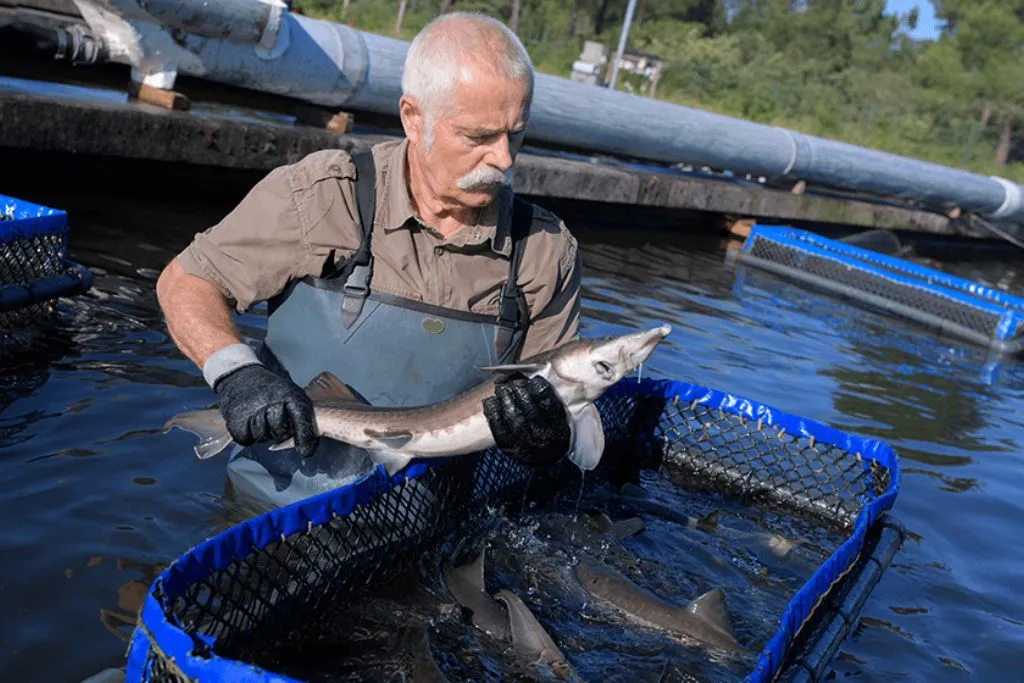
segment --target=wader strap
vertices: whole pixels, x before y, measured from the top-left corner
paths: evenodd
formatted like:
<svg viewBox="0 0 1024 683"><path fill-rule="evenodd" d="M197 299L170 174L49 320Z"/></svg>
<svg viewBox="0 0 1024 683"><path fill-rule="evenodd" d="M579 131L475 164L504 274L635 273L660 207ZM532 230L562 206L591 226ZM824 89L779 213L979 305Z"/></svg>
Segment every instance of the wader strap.
<svg viewBox="0 0 1024 683"><path fill-rule="evenodd" d="M495 331L495 356L500 359L508 351L515 332L520 331L522 335L518 341L520 345L529 319L529 313L525 297L517 281L527 236L532 225L533 207L531 203L514 195L511 225L511 235L512 243L508 278L502 287L499 308L498 324ZM515 358L510 358L507 362L512 362Z"/></svg>
<svg viewBox="0 0 1024 683"><path fill-rule="evenodd" d="M360 221L361 241L357 251L346 260L345 267L350 267L343 289L342 314L342 322L346 328L350 327L361 314L369 289L369 283L372 271L371 236L375 211L375 171L373 158L371 152L367 150L350 155L357 169L356 197Z"/></svg>

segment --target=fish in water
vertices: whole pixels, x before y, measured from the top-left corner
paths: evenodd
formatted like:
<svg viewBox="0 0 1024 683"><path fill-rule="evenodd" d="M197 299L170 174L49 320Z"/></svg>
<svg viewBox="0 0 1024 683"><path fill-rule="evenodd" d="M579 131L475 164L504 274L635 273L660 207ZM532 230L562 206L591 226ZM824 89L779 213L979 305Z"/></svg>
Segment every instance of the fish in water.
<svg viewBox="0 0 1024 683"><path fill-rule="evenodd" d="M734 634L724 600L724 593L721 588L713 589L697 598L685 607L670 604L651 592L638 586L613 568L583 554L574 570L578 581L589 594L617 608L634 620L644 625L663 629L692 638L712 647L733 651L744 651Z"/></svg>
<svg viewBox="0 0 1024 683"><path fill-rule="evenodd" d="M778 534L768 532L744 531L719 524L718 511L714 510L703 517L693 518L668 506L650 499L647 492L642 487L632 484L626 484L616 496L616 499L634 508L695 529L709 533L716 533L725 538L768 548L777 557L785 559L794 548L804 544L802 539L789 539Z"/></svg>
<svg viewBox="0 0 1024 683"><path fill-rule="evenodd" d="M399 639L405 649L410 660L411 680L415 683L448 683L448 679L441 670L433 656L430 645L428 632L425 626L419 624L403 626L399 633Z"/></svg>
<svg viewBox="0 0 1024 683"><path fill-rule="evenodd" d="M507 605L514 651L515 655L524 661L539 666L546 667L559 678L575 681L581 681L564 655L519 596L508 589L503 589L494 596Z"/></svg>
<svg viewBox="0 0 1024 683"><path fill-rule="evenodd" d="M361 401L334 375L325 371L311 380L306 390L314 405L316 427L320 435L368 450L371 458L392 475L416 458L447 457L481 451L494 446L494 439L483 412L483 400L494 393L496 379L490 379L467 391L446 401L414 408L372 407ZM635 370L671 331L671 326L663 325L652 329L613 337L573 340L557 348L514 364L481 368L497 375L520 372L529 378L540 376L549 381L568 410L572 437L569 458L583 470L591 470L599 463L604 447L604 438L599 413L594 403L607 389ZM200 437L194 452L201 459L211 458L233 442L220 411L214 408L180 413L165 422L164 433L176 426ZM293 440L289 439L270 448L277 449L293 447Z"/></svg>
<svg viewBox="0 0 1024 683"><path fill-rule="evenodd" d="M486 590L484 582L484 568L485 552L483 548L476 559L467 564L455 568L447 561L441 567L446 586L458 603L471 611L473 624L492 637L503 640L509 636L508 618L503 608Z"/></svg>
<svg viewBox="0 0 1024 683"><path fill-rule="evenodd" d="M589 552L614 555L631 561L635 560L635 555L625 547L620 542L645 530L642 520L636 517L620 521L615 523L603 513L580 515L576 516L560 513L548 513L541 517L536 531L541 537L557 539L565 543L569 543Z"/></svg>

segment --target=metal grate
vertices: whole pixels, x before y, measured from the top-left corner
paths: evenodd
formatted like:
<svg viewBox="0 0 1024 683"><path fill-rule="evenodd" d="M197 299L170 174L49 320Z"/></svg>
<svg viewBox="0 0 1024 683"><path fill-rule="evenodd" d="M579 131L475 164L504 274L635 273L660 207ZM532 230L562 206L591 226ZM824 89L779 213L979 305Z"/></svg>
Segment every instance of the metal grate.
<svg viewBox="0 0 1024 683"><path fill-rule="evenodd" d="M494 449L471 456L464 456L393 486L385 486L349 513L307 522L304 528L247 551L237 550L252 528L232 527L179 559L154 582L151 592L173 628L188 634L193 656L251 667L252 680L262 680L262 670L302 680L319 679L330 672L309 671L309 652L328 641L340 622L336 614L361 593L389 581L427 558L450 552L452 546L476 533L488 523L489 509L505 507L512 511L530 499L549 500L580 495L578 470L567 462L538 475ZM603 463L585 478L587 488L661 464L684 479L684 484L750 500L846 530L863 506L893 489L890 471L872 459L807 437L788 435L780 428L713 406L715 394L690 385L648 381L617 387L598 402L607 442ZM172 662L144 618L133 639L133 651L141 652L141 679L155 681L181 681L187 668L183 652ZM274 529L324 510L323 501L360 493L354 487L346 487L263 515L244 523ZM215 549L234 558L221 569L214 568Z"/></svg>

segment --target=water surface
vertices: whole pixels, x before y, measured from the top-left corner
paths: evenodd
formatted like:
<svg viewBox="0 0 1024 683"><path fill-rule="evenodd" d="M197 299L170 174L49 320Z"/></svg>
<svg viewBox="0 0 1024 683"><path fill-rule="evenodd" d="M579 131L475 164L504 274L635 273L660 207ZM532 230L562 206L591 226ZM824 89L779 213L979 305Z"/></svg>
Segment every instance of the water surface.
<svg viewBox="0 0 1024 683"><path fill-rule="evenodd" d="M900 454L904 481L894 513L907 527L911 537L870 597L855 631L832 666L837 677L856 680L1005 680L1015 676L1024 635L1024 605L1016 569L1024 553L1014 541L1024 482L1018 451L1024 403L1019 365L753 271L738 272L724 262L728 242L630 226L598 231L578 222L571 225L583 245L585 264L583 334L616 333L669 321L675 330L643 372L693 382L740 395L853 432L887 440ZM30 199L72 212L72 257L93 269L96 284L90 294L60 303L57 328L34 341L33 352L8 358L0 369L0 519L0 550L6 560L0 565L0 667L5 679L73 681L123 661L125 641L144 587L167 562L223 526L224 460L199 461L158 430L167 415L214 400L198 373L173 347L157 309L153 289L158 270L198 231L215 222L228 207L67 195L41 190ZM956 271L1024 295L1015 273L1000 264L947 264ZM260 334L263 311L258 309L241 319L243 332Z"/></svg>

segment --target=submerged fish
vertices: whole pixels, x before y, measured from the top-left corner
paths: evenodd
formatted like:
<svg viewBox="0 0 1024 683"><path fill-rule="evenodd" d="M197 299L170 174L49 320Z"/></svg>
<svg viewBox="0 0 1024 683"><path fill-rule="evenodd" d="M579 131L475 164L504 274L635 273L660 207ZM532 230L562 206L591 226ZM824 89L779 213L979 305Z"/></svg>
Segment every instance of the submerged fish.
<svg viewBox="0 0 1024 683"><path fill-rule="evenodd" d="M410 660L410 668L411 680L415 683L448 683L448 679L444 674L435 660L430 646L429 635L425 626L417 624L402 627L399 633L399 639L405 649Z"/></svg>
<svg viewBox="0 0 1024 683"><path fill-rule="evenodd" d="M514 651L516 656L532 664L546 667L558 677L572 681L579 681L579 678L564 655L519 596L510 590L503 589L494 596L506 604L508 611Z"/></svg>
<svg viewBox="0 0 1024 683"><path fill-rule="evenodd" d="M648 498L647 492L641 486L626 484L616 498L634 508L695 529L709 533L716 533L722 537L768 549L777 557L785 559L794 548L805 543L800 539L789 539L778 534L764 531L746 531L719 524L718 511L714 510L703 517L694 518Z"/></svg>
<svg viewBox="0 0 1024 683"><path fill-rule="evenodd" d="M415 458L445 457L481 451L494 445L494 439L483 412L483 400L494 394L495 380L491 379L449 400L416 408L372 407L361 401L333 374L325 372L312 379L306 390L313 402L318 433L322 436L367 449L371 458L393 475ZM568 411L572 437L570 459L583 470L592 470L599 462L605 444L599 413L594 403L608 388L636 369L671 331L669 324L648 330L614 337L575 340L516 364L481 368L498 374L520 372L528 377L541 376L551 383ZM181 413L165 422L164 432L176 427L196 434L201 441L194 449L201 460L214 456L233 442L220 412L215 408ZM271 449L292 448L293 440L289 439Z"/></svg>
<svg viewBox="0 0 1024 683"><path fill-rule="evenodd" d="M484 582L484 568L485 550L482 550L474 561L456 568L446 561L443 565L442 570L446 586L459 604L471 611L473 624L492 637L503 640L507 638L509 633L508 618L503 608L486 590Z"/></svg>
<svg viewBox="0 0 1024 683"><path fill-rule="evenodd" d="M692 638L712 647L738 651L745 650L735 638L724 600L724 593L721 588L711 590L695 599L686 608L670 604L651 592L642 588L614 569L584 554L575 568L576 577L589 594L617 608L639 623L663 629Z"/></svg>

